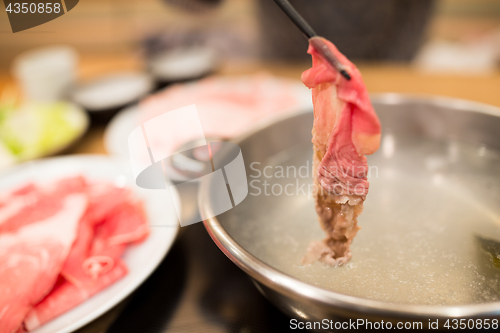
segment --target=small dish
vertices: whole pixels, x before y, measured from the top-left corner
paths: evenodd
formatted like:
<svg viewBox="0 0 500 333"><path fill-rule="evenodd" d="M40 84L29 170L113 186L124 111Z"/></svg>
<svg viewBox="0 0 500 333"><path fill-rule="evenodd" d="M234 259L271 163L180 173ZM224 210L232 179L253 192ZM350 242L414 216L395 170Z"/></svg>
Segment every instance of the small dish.
<svg viewBox="0 0 500 333"><path fill-rule="evenodd" d="M87 110L93 120L100 121L107 121L118 111L138 101L152 91L154 86L152 78L148 75L143 73L125 72L123 73L118 73L99 78L79 85L72 89L69 95L71 100L80 105Z"/></svg>
<svg viewBox="0 0 500 333"><path fill-rule="evenodd" d="M64 102L33 102L22 105L18 108L0 108L0 169L22 162L58 154L68 150L83 137L89 126L89 116L82 108L72 103Z"/></svg>
<svg viewBox="0 0 500 333"><path fill-rule="evenodd" d="M158 83L158 89L172 83L189 81L202 78L214 72L218 62L216 53L212 48L200 46L194 47L186 47L171 49L156 54L149 59L148 66L150 72Z"/></svg>

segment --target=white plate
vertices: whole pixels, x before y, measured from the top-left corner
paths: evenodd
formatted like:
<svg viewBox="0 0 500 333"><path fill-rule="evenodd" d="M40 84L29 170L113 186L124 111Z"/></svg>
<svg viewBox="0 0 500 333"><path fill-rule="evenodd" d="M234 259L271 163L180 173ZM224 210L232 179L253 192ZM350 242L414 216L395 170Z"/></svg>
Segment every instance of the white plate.
<svg viewBox="0 0 500 333"><path fill-rule="evenodd" d="M286 108L277 110L259 118L249 118L243 117L239 119L238 130L230 136L239 135L255 126L280 118L284 115L307 109L312 109L311 92L299 81L264 75L264 76L255 75L246 77L215 77L195 82L173 86L149 98L149 102L154 101L156 97L161 99L152 104L159 108L164 107L171 101L176 106L186 106L194 103L197 99L189 97L202 95L206 88L214 94L214 98L206 101L202 98L201 104L197 104L199 112L204 113L204 118L209 115L220 118L223 114L214 111L226 110L232 102L226 100L227 93L234 90L235 94L242 94L242 90L248 88L248 98L252 98L256 88L263 84L274 90L284 89L295 97L295 104ZM110 154L128 158L128 135L141 124L141 116L138 104L125 109L112 118L105 131L104 142L106 149ZM167 164L167 173L171 179L178 181L189 180ZM240 107L235 103L234 113L240 112L248 117L248 109L244 104ZM202 122L205 131L210 131L211 122L206 124ZM208 134L209 137L217 137L217 134ZM220 134L225 138L229 134ZM148 109L146 105L145 111L140 110L147 113ZM169 139L167 133L165 138ZM218 93L223 94L218 97ZM171 136L170 140L175 139ZM231 120L225 119L226 122Z"/></svg>
<svg viewBox="0 0 500 333"><path fill-rule="evenodd" d="M104 135L104 139L106 150L111 154L128 159L129 159L128 144L128 136L140 123L139 105L133 105L120 112L114 117L112 119L110 123L107 127ZM167 166L167 172L171 180L178 181L183 181L188 180L168 164Z"/></svg>
<svg viewBox="0 0 500 333"><path fill-rule="evenodd" d="M30 181L45 182L66 176L81 174L89 179L104 180L113 182L118 186L126 186L132 189L135 195L144 201L151 228L150 236L141 244L130 246L122 257L130 272L126 276L73 309L65 313L35 330L31 333L64 333L71 332L85 325L104 313L122 300L138 287L154 270L166 255L173 243L179 227L173 200L179 201L178 195L171 196L169 191L155 190L145 190L136 186L128 162L117 158L112 158L102 155L80 155L45 159L22 164L0 175L0 188L4 191Z"/></svg>
<svg viewBox="0 0 500 333"><path fill-rule="evenodd" d="M125 158L129 158L128 145L128 136L136 127L140 125L139 105L133 105L121 111L115 116L111 120L106 129L104 135L104 144L108 153Z"/></svg>

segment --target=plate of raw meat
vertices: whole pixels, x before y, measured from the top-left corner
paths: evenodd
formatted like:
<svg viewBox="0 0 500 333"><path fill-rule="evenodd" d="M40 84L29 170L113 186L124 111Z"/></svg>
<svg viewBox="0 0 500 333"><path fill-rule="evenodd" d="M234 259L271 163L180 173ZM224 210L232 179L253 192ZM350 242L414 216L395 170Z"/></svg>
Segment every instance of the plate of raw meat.
<svg viewBox="0 0 500 333"><path fill-rule="evenodd" d="M264 73L258 73L253 75L241 76L212 76L196 82L172 85L161 91L122 111L113 118L106 130L105 137L105 145L108 152L118 156L128 157L127 139L130 132L142 123L159 115L194 103L206 138L218 138L229 139L243 134L250 128L287 114L298 112L312 107L310 93L308 89L298 80L274 76ZM181 130L173 126L162 131L161 137L157 137L154 133L148 134L148 139L152 141L161 142L163 152L172 153L179 147L197 138L196 131ZM188 180L172 168L167 167L170 178L177 180Z"/></svg>
<svg viewBox="0 0 500 333"><path fill-rule="evenodd" d="M55 158L26 163L0 175L0 333L13 332L56 333L71 332L91 321L118 303L139 286L153 271L162 260L172 245L178 230L178 225L174 202L178 197L170 191L152 191L140 189L136 185L127 161L96 155L86 155Z"/></svg>

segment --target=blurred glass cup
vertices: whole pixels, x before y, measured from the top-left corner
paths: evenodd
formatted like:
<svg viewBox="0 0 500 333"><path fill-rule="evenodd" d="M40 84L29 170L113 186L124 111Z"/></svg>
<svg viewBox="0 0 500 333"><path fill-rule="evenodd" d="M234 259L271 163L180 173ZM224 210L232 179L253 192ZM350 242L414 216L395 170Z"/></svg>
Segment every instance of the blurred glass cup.
<svg viewBox="0 0 500 333"><path fill-rule="evenodd" d="M72 48L68 46L52 46L28 51L17 56L13 64L13 73L15 77L20 85L24 99L30 101L45 101L58 100L62 98L69 87L75 82L78 57L77 52Z"/></svg>

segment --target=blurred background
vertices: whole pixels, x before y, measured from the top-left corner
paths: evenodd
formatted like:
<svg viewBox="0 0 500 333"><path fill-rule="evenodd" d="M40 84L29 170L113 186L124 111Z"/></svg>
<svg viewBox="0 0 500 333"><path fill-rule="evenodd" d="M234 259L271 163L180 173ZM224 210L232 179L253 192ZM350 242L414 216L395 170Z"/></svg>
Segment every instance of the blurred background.
<svg viewBox="0 0 500 333"><path fill-rule="evenodd" d="M34 28L13 34L6 15L0 15L0 66L5 76L13 60L21 52L37 47L55 44L71 44L79 53L86 70L82 75L94 70L102 70L96 62L113 61L113 67L139 66L146 52L156 52L158 48L198 43L213 46L225 60L247 60L268 59L307 60L304 50L306 43L302 37L280 12L272 1L266 0L109 0L82 0L73 11L55 20ZM382 0L374 2L367 0L346 1L338 0L291 0L295 6L314 27L319 34L331 39L350 58L368 60L410 60L423 45L435 42L454 42L463 46L473 43L495 43L498 49L500 29L500 2L496 0Z"/></svg>
<svg viewBox="0 0 500 333"><path fill-rule="evenodd" d="M175 83L192 82L213 75L232 76L251 75L264 72L275 76L298 80L302 71L310 66L306 40L271 0L82 0L75 8L54 20L28 30L12 33L6 13L0 17L0 166L38 157L66 152L108 153L103 140L106 123L120 111L135 104ZM473 100L500 106L500 60L500 0L292 0L291 2L320 35L327 37L360 68L369 91L441 95ZM185 94L159 94L167 105L172 97L178 106L203 102L197 99L181 98ZM31 129L35 135L20 137L19 126ZM90 116L88 121L74 109L81 109ZM250 80L248 92L261 84Z"/></svg>

